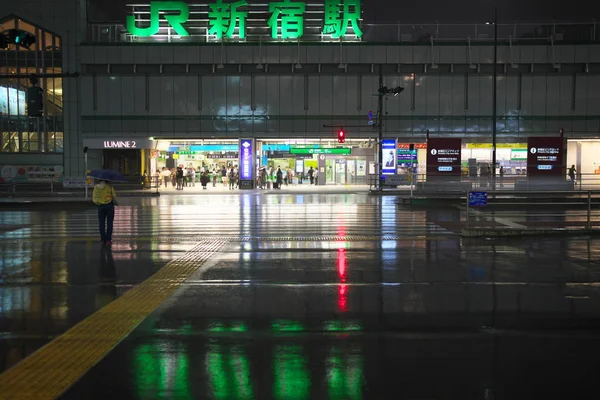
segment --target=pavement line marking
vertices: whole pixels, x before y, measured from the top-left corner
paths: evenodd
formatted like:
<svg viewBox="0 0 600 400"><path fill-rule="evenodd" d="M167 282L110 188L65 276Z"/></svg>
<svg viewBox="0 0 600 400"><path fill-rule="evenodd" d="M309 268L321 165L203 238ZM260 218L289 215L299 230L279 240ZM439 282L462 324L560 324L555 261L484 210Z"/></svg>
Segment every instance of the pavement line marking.
<svg viewBox="0 0 600 400"><path fill-rule="evenodd" d="M148 315L154 311L167 299L200 267L226 244L226 240L219 239L202 241L183 256L172 261L149 278L103 308L88 317L29 356L9 370L0 375L0 399L13 400L44 400L55 399L66 391L133 331Z"/></svg>

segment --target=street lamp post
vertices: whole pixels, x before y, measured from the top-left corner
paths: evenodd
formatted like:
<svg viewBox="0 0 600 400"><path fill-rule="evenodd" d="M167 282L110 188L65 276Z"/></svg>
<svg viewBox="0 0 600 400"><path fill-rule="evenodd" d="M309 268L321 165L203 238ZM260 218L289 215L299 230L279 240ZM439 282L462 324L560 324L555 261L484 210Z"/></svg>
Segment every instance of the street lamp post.
<svg viewBox="0 0 600 400"><path fill-rule="evenodd" d="M497 11L497 6L494 10L494 36L493 59L493 75L492 80L493 88L492 98L493 96L492 125L492 186L493 190L496 190L496 181L497 145L497 54L498 34Z"/></svg>
<svg viewBox="0 0 600 400"><path fill-rule="evenodd" d="M378 122L377 120L378 128L378 163L377 161L378 169L378 183L377 187L378 191L382 190L383 177L382 176L383 168L382 164L383 158L383 150L382 146L383 136L383 86L384 88L383 79L383 66L381 63L379 66L379 78L378 101Z"/></svg>
<svg viewBox="0 0 600 400"><path fill-rule="evenodd" d="M377 187L378 191L382 191L383 175L383 149L382 145L383 139L383 123L384 119L383 102L384 96L391 95L397 96L405 89L401 87L389 88L383 85L383 65L379 64L379 86L377 94L378 98L378 111L377 115L378 139L378 183Z"/></svg>

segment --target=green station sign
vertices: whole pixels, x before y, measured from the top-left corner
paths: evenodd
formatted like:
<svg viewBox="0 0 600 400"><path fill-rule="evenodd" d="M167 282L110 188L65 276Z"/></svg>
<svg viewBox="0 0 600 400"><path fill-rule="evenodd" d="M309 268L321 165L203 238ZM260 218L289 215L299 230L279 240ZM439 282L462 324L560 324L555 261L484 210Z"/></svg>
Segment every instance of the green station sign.
<svg viewBox="0 0 600 400"><path fill-rule="evenodd" d="M290 147L290 154L306 155L315 154L328 154L347 155L351 154L351 148L300 148Z"/></svg>
<svg viewBox="0 0 600 400"><path fill-rule="evenodd" d="M328 39L360 39L363 33L360 27L361 13L361 0L323 0L312 3L293 0L268 1L262 4L250 4L245 0L236 1L230 0L217 0L211 3L189 4L183 1L153 1L148 4L129 4L132 10L126 19L127 32L134 37L176 36L180 37L193 36L205 37L206 41L227 39L233 41L243 41L252 33L255 38L263 38L268 34L272 40L294 40L315 38Z"/></svg>

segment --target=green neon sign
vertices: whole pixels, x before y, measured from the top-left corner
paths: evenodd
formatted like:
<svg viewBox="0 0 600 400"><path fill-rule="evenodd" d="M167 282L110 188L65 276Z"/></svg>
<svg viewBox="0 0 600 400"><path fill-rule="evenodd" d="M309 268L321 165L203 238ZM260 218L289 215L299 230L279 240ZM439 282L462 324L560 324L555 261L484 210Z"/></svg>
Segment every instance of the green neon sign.
<svg viewBox="0 0 600 400"><path fill-rule="evenodd" d="M355 34L359 39L363 34L359 27L358 22L361 16L361 5L360 0L343 0L343 5L340 4L340 0L325 0L325 8L324 25L322 33L326 35L331 35L332 38L340 38L346 36L348 25L351 25Z"/></svg>
<svg viewBox="0 0 600 400"><path fill-rule="evenodd" d="M285 39L297 39L302 37L304 33L304 15L306 7L306 2L296 2L288 0L284 0L280 2L271 2L269 5L269 12L272 14L267 23L271 30L271 36L274 40L278 38Z"/></svg>
<svg viewBox="0 0 600 400"><path fill-rule="evenodd" d="M351 148L290 148L290 154L300 154L298 155L305 154L303 155L310 154L328 154L347 155L351 154Z"/></svg>
<svg viewBox="0 0 600 400"><path fill-rule="evenodd" d="M323 0L324 10L321 15L311 14L311 20L305 21L307 2L298 0L280 0L251 5L245 0L211 0L211 3L191 4L193 17L190 17L190 6L184 1L150 1L150 21L148 26L137 26L144 23L149 11L140 10L141 5L137 5L132 15L126 17L127 32L138 37L151 37L159 34L160 29L165 27L165 23L161 24L161 18L167 21L169 26L180 36L191 36L184 25L187 25L191 32L206 32L208 37L216 39L247 39L247 24L252 28L270 28L270 37L277 40L300 39L304 37L306 27L312 27L316 18L322 18L323 23L321 34L316 36L335 39L347 37L350 29L353 37L360 38L364 35L359 26L361 15L361 0ZM266 15L265 20L247 20L252 9L256 13ZM208 20L198 15L208 14Z"/></svg>
<svg viewBox="0 0 600 400"><path fill-rule="evenodd" d="M216 3L208 4L211 10L208 14L209 18L209 29L208 33L221 40L224 36L229 39L233 39L236 26L238 27L238 35L240 39L244 39L246 36L246 20L248 13L247 11L240 11L239 8L249 5L245 0L238 1L234 3L225 3L221 0L217 0Z"/></svg>
<svg viewBox="0 0 600 400"><path fill-rule="evenodd" d="M158 33L160 26L160 12L162 11L164 17L179 36L189 36L189 34L182 24L188 21L189 15L189 9L187 4L182 1L154 1L150 3L150 26L145 28L140 28L136 26L135 16L131 15L127 16L127 30L133 35L145 37L152 36ZM172 12L175 11L179 11L179 15L170 14L166 14L163 12Z"/></svg>

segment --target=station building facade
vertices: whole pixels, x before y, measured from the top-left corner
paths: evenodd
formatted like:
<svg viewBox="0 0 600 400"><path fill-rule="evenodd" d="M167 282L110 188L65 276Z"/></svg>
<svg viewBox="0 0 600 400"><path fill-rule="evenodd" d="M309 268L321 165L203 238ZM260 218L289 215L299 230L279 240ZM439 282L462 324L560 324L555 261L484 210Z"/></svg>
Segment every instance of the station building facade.
<svg viewBox="0 0 600 400"><path fill-rule="evenodd" d="M87 2L75 0L7 2L2 27L14 26L34 32L38 40L31 50L10 46L0 52L0 114L0 165L7 177L24 171L82 177L87 169L112 168L131 176L182 163L197 165L239 163L240 139L253 140L252 165L283 165L294 169L325 168L327 177L321 183L361 184L376 169L378 110L383 117L383 138L397 140L399 167L408 161L423 168L427 132L434 137L461 137L464 157L490 162L493 119L492 80L494 52L493 27L489 25L373 25L361 19L359 0L317 4L290 0L257 4L213 2L201 3L169 2L174 9L160 10L161 2L148 1L129 6L119 22L89 23ZM594 24L499 25L497 45L497 97L496 120L498 161L516 175L526 170L523 152L529 136L553 136L562 129L568 143L567 163L577 164L580 172L600 173L600 162L591 151L600 133L600 47ZM27 84L26 74L39 73L45 96L44 117L28 119L21 104ZM377 109L380 74L386 87L403 87L401 95L385 97L381 111ZM346 143L336 141L340 128L346 132Z"/></svg>

